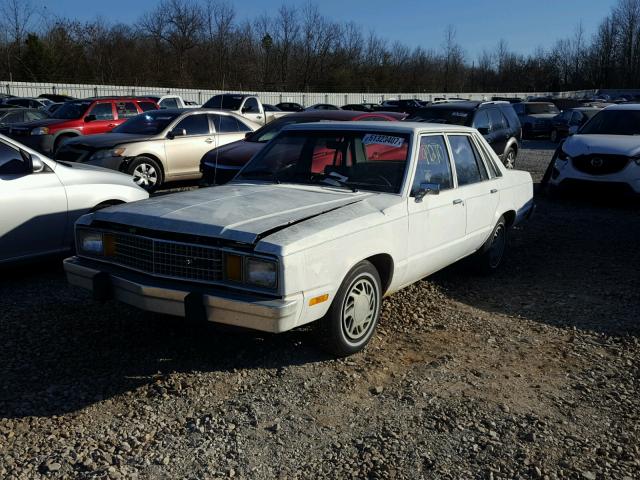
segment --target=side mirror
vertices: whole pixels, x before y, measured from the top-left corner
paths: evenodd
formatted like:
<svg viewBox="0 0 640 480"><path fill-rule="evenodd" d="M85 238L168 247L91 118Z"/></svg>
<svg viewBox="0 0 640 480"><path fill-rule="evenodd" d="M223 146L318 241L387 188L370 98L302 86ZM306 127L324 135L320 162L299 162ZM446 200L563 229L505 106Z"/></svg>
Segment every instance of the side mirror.
<svg viewBox="0 0 640 480"><path fill-rule="evenodd" d="M43 161L35 155L31 155L31 167L32 173L41 173L45 171L45 165Z"/></svg>
<svg viewBox="0 0 640 480"><path fill-rule="evenodd" d="M438 195L440 192L440 185L435 183L421 183L418 191L414 193L416 203L421 203L425 195Z"/></svg>
<svg viewBox="0 0 640 480"><path fill-rule="evenodd" d="M243 138L247 139L251 136L253 132L250 131L245 133L245 137Z"/></svg>
<svg viewBox="0 0 640 480"><path fill-rule="evenodd" d="M171 140L172 140L177 137L182 136L186 136L187 134L185 129L174 129L167 134L167 138Z"/></svg>
<svg viewBox="0 0 640 480"><path fill-rule="evenodd" d="M579 129L579 127L574 125L570 127L568 133L569 135L573 135L577 133Z"/></svg>
<svg viewBox="0 0 640 480"><path fill-rule="evenodd" d="M477 129L478 131L481 135L485 135L489 134L489 128L487 127L481 127Z"/></svg>
<svg viewBox="0 0 640 480"><path fill-rule="evenodd" d="M90 115L85 116L84 121L86 123L92 122L97 120L97 116L92 114Z"/></svg>

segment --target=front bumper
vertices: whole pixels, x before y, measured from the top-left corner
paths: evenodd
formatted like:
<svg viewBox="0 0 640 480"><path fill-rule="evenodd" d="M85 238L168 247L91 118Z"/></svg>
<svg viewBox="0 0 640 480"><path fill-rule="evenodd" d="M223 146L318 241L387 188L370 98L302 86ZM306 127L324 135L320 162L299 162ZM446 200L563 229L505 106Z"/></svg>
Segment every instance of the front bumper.
<svg viewBox="0 0 640 480"><path fill-rule="evenodd" d="M299 294L283 299L263 299L245 294L235 294L208 289L204 286L191 286L183 283L154 278L144 275L122 270L71 256L63 261L68 283L92 291L97 300L115 299L146 311L165 314L268 332L278 333L297 327L303 304L303 295Z"/></svg>
<svg viewBox="0 0 640 480"><path fill-rule="evenodd" d="M631 161L622 171L616 173L600 175L594 175L582 172L573 167L570 160L563 164L554 160L551 169L549 183L552 187L570 190L578 190L582 189L591 190L599 189L604 191L607 190L614 194L618 194L631 195L635 196L640 195L640 167Z"/></svg>

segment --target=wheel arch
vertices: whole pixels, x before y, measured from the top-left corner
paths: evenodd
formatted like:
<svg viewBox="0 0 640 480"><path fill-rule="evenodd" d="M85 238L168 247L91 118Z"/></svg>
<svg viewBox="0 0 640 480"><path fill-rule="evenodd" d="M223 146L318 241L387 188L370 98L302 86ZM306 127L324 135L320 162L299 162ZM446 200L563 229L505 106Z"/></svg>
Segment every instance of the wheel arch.
<svg viewBox="0 0 640 480"><path fill-rule="evenodd" d="M502 217L504 217L507 228L509 228L514 224L516 217L516 211L514 210L508 210L504 212L503 211Z"/></svg>
<svg viewBox="0 0 640 480"><path fill-rule="evenodd" d="M125 172L131 162L141 157L145 157L153 160L158 163L163 175L163 179L165 176L165 169L163 163L158 156L153 154L147 153L140 153L142 154L137 154L128 158L120 164L120 171Z"/></svg>
<svg viewBox="0 0 640 480"><path fill-rule="evenodd" d="M384 295L388 290L391 284L393 278L394 266L394 262L392 256L386 253L382 253L367 257L362 261L369 261L378 272L382 285L382 290L381 294Z"/></svg>

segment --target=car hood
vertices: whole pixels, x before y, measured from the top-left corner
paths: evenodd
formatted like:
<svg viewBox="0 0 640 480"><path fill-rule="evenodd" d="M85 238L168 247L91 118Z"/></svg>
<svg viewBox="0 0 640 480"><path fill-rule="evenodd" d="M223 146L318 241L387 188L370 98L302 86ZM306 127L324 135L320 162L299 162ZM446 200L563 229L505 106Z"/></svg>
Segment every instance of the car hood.
<svg viewBox="0 0 640 480"><path fill-rule="evenodd" d="M147 229L209 237L250 244L255 244L264 238L290 226L376 196L376 193L353 192L313 186L256 183L236 183L151 198L143 202L122 205L103 211L96 212L91 219L97 221L108 222Z"/></svg>
<svg viewBox="0 0 640 480"><path fill-rule="evenodd" d="M204 161L213 165L216 161L220 164L227 166L233 166L242 167L250 160L252 156L261 150L267 143L251 142L244 140L240 140L219 147L208 152L204 157Z"/></svg>
<svg viewBox="0 0 640 480"><path fill-rule="evenodd" d="M147 135L119 133L108 132L107 133L82 136L68 140L63 144L66 146L92 150L114 147L121 144L145 141L152 139L155 136Z"/></svg>
<svg viewBox="0 0 640 480"><path fill-rule="evenodd" d="M562 147L564 152L570 156L576 156L594 154L608 154L628 156L635 156L640 154L640 136L610 135L576 134L568 138L564 143Z"/></svg>
<svg viewBox="0 0 640 480"><path fill-rule="evenodd" d="M12 128L21 129L31 129L41 127L49 127L56 126L64 124L68 122L75 122L78 120L69 120L61 119L49 118L47 119L33 120L33 121L18 123L13 125Z"/></svg>

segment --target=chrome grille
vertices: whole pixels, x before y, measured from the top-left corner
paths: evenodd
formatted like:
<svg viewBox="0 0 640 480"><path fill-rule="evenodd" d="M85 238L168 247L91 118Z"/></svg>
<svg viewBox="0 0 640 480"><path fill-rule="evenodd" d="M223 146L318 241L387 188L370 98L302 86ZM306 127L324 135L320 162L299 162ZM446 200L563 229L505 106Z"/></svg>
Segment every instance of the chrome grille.
<svg viewBox="0 0 640 480"><path fill-rule="evenodd" d="M137 235L118 232L113 232L114 250L110 259L113 263L143 272L166 277L203 282L214 281L221 281L223 277L222 254L218 248L158 239L154 239Z"/></svg>

